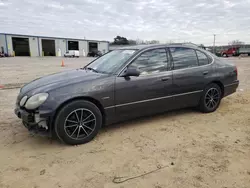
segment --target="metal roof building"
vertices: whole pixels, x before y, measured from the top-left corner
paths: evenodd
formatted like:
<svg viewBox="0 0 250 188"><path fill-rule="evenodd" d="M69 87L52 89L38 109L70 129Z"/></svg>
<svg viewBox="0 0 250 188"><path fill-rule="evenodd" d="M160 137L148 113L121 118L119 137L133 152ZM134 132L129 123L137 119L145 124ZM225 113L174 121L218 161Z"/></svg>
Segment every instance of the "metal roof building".
<svg viewBox="0 0 250 188"><path fill-rule="evenodd" d="M41 36L25 35L5 33L0 33L0 51L9 55L20 56L30 56L34 57L41 56L63 56L66 51L71 50L79 50L80 56L86 56L89 52L97 50L105 53L109 51L109 42L107 41L88 40L84 39L75 39L71 38L53 37Z"/></svg>

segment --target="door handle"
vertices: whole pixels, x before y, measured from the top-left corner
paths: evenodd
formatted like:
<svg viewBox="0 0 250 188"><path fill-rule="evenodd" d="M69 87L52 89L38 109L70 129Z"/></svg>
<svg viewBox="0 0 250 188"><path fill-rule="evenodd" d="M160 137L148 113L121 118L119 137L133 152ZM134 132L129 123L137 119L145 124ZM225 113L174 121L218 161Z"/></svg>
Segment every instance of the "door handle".
<svg viewBox="0 0 250 188"><path fill-rule="evenodd" d="M162 79L161 77L161 81L167 81L171 78L167 77L163 77Z"/></svg>
<svg viewBox="0 0 250 188"><path fill-rule="evenodd" d="M204 71L203 74L203 75L207 75L209 72L208 71Z"/></svg>

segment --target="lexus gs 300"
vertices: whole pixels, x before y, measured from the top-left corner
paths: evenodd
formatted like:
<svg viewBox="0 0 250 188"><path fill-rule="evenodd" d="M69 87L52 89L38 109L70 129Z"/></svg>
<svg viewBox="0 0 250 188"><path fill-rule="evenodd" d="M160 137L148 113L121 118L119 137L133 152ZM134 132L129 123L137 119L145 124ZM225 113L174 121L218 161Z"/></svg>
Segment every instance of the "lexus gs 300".
<svg viewBox="0 0 250 188"><path fill-rule="evenodd" d="M197 107L201 112L206 113L214 112L220 104L221 99L235 92L239 84L237 77L237 67L217 57L209 52L198 47L185 44L172 44L170 45L153 45L128 47L114 50L96 59L84 67L74 70L66 71L36 79L22 87L16 101L15 114L19 117L26 128L30 131L51 136L55 136L65 143L73 145L86 143L94 138L102 126L134 118L163 112L175 109L190 107Z"/></svg>

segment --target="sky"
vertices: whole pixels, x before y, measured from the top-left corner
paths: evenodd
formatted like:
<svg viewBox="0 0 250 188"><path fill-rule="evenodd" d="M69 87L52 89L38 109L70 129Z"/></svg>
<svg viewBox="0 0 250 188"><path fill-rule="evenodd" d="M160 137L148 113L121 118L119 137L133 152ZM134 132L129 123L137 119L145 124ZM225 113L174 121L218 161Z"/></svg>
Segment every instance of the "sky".
<svg viewBox="0 0 250 188"><path fill-rule="evenodd" d="M129 39L158 40L162 43L167 42L190 42L208 45L213 45L213 34L216 34L216 44L220 45L225 44L233 40L240 40L246 43L250 43L250 0L0 0L0 33L12 33L34 35L91 39L112 41L118 35L123 36Z"/></svg>

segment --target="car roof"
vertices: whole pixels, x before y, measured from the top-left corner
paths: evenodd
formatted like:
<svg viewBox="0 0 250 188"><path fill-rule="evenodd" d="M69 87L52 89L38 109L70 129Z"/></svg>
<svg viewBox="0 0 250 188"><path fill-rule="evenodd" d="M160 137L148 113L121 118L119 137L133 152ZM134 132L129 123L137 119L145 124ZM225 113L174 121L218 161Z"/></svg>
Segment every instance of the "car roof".
<svg viewBox="0 0 250 188"><path fill-rule="evenodd" d="M170 44L153 44L141 45L125 46L126 47L122 46L115 49L114 50L141 50L153 48L170 47L184 47L199 48L198 46L192 43L174 43Z"/></svg>

